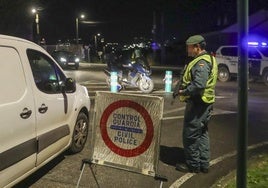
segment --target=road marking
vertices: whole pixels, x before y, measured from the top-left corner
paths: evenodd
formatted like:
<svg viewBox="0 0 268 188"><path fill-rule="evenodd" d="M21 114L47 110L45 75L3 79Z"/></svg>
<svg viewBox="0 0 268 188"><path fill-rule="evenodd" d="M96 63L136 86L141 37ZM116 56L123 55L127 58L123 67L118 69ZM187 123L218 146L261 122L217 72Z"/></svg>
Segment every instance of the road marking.
<svg viewBox="0 0 268 188"><path fill-rule="evenodd" d="M175 112L184 110L186 108L184 107L179 107L181 108L176 108L168 111L164 111L163 115L164 113L164 115Z"/></svg>
<svg viewBox="0 0 268 188"><path fill-rule="evenodd" d="M170 94L171 95L173 93L169 92L165 92L165 90L156 90L151 93L153 94L158 94L156 93L161 94Z"/></svg>
<svg viewBox="0 0 268 188"><path fill-rule="evenodd" d="M162 120L170 120L179 119L183 119L184 117L182 114L181 116L177 116L167 117L163 117Z"/></svg>
<svg viewBox="0 0 268 188"><path fill-rule="evenodd" d="M195 175L197 174L189 173L187 173L181 177L174 182L170 187L171 188L179 188L181 186L187 181ZM226 154L215 159L211 161L210 162L210 167L217 164L217 163L221 162L226 159L234 156L237 154L237 151L233 151L231 152ZM268 143L266 140L265 142L259 143L254 145L248 146L248 150L257 149L255 148L261 147L267 145L268 145Z"/></svg>
<svg viewBox="0 0 268 188"><path fill-rule="evenodd" d="M218 108L214 109L213 114L211 115L215 116L213 115L229 114L233 114L238 112L225 110L217 109ZM182 115L178 116L173 116L167 117L163 117L162 120L171 120L178 119L182 119L185 117ZM178 108L174 109L164 112L164 115L171 113L172 113L183 110L186 108L184 107L180 107L182 108Z"/></svg>
<svg viewBox="0 0 268 188"><path fill-rule="evenodd" d="M89 81L85 81L83 82L79 82L80 85L84 85L82 84L87 85L107 85L107 83L105 82L97 82Z"/></svg>
<svg viewBox="0 0 268 188"><path fill-rule="evenodd" d="M238 113L236 111L222 110L223 109L214 108L213 113L213 115L229 114L231 114Z"/></svg>
<svg viewBox="0 0 268 188"><path fill-rule="evenodd" d="M227 96L215 96L215 98L219 99L230 98L230 95L229 97Z"/></svg>
<svg viewBox="0 0 268 188"><path fill-rule="evenodd" d="M109 88L109 87L106 82L95 82L89 81L79 82L80 85L89 86L89 88L107 88L105 89ZM161 89L157 90L155 90L151 93L148 95L159 95L172 96L172 92L166 92L165 90ZM134 87L128 87L128 89L127 90L123 90L120 92L125 93L130 93L145 94L141 91L139 90L135 90L139 88ZM230 98L228 96L216 96L217 100L218 99Z"/></svg>
<svg viewBox="0 0 268 188"><path fill-rule="evenodd" d="M96 89L103 88L107 89L107 86L103 85L98 85L100 86L93 85L95 86L91 86L87 88L89 89L96 88ZM95 90L94 89L94 91L95 91Z"/></svg>

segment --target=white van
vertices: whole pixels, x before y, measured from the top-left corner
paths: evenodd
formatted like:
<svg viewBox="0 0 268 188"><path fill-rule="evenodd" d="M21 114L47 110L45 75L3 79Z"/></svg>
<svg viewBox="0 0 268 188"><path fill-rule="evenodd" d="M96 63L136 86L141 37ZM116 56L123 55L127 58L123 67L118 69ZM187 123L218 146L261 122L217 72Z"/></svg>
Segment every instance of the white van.
<svg viewBox="0 0 268 188"><path fill-rule="evenodd" d="M79 152L83 149L87 139L89 122L90 99L86 88L75 83L75 81L66 77L62 70L49 54L41 47L29 41L14 37L0 35L0 78L1 82L0 107L0 187L11 187L47 163L68 148L73 153Z"/></svg>
<svg viewBox="0 0 268 188"><path fill-rule="evenodd" d="M249 76L251 80L253 80L262 79L267 86L268 84L268 47L266 43L258 44L260 43L255 42L253 43L249 43L248 50L249 73ZM230 80L233 77L237 77L238 69L238 47L236 46L222 46L217 49L216 54L216 58L218 65L218 77L219 81L225 82Z"/></svg>

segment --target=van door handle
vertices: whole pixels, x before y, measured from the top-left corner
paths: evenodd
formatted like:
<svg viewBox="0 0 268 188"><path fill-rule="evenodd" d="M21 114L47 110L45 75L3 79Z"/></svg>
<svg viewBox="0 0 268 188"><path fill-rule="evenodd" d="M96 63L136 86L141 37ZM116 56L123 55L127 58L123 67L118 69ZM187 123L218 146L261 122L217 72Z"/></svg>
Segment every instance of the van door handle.
<svg viewBox="0 0 268 188"><path fill-rule="evenodd" d="M32 113L32 111L27 108L24 108L22 112L23 113L20 113L21 118L26 119L30 117Z"/></svg>
<svg viewBox="0 0 268 188"><path fill-rule="evenodd" d="M48 109L48 107L44 104L42 104L41 107L38 108L38 111L41 113L45 113Z"/></svg>

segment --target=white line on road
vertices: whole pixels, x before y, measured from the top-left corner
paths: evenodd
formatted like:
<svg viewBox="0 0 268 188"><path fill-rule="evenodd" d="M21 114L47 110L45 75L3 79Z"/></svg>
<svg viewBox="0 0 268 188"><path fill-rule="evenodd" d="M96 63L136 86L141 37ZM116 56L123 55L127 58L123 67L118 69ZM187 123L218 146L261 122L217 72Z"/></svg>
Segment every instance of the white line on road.
<svg viewBox="0 0 268 188"><path fill-rule="evenodd" d="M182 116L177 116L167 117L163 117L162 120L170 120L179 119L183 119L184 118L183 114Z"/></svg>
<svg viewBox="0 0 268 188"><path fill-rule="evenodd" d="M213 113L213 115L227 114L229 114L238 113L235 111L231 111L225 110L214 108Z"/></svg>
<svg viewBox="0 0 268 188"><path fill-rule="evenodd" d="M185 109L185 107L179 107L181 108L177 108L170 110L166 111L165 110L163 114L165 115L171 113L178 112L176 111L181 111Z"/></svg>
<svg viewBox="0 0 268 188"><path fill-rule="evenodd" d="M230 111L218 109L214 109L213 114L214 115L227 114L231 114L236 113L238 112L232 111ZM162 120L170 120L179 119L183 119L184 116L182 115L178 116L173 116L167 117L163 117ZM184 107L180 107L182 108L178 108L174 109L164 112L164 115L171 113L172 113L183 110L186 108Z"/></svg>
<svg viewBox="0 0 268 188"><path fill-rule="evenodd" d="M94 90L91 91L95 92L96 90L95 89L103 88L106 89L108 89L108 87L104 85L95 85L90 87L87 89L91 89L89 90L93 89L94 88L94 89Z"/></svg>
<svg viewBox="0 0 268 188"><path fill-rule="evenodd" d="M94 81L95 82L91 81L86 81L78 83L82 85L84 84L87 85L108 85L106 84L108 83L104 82L99 81L101 82L97 81L98 82Z"/></svg>
<svg viewBox="0 0 268 188"><path fill-rule="evenodd" d="M225 96L216 96L217 99L230 98L230 95L229 97Z"/></svg>
<svg viewBox="0 0 268 188"><path fill-rule="evenodd" d="M170 187L171 188L179 188L181 186L192 177L197 174L190 173L188 173L186 174L175 181ZM215 159L211 161L210 162L210 166L216 165L217 163L221 162L226 159L232 157L236 155L237 153L236 151L232 151L232 152L226 154ZM249 150L255 149L266 145L268 144L267 140L266 142L264 142L249 146L248 149Z"/></svg>

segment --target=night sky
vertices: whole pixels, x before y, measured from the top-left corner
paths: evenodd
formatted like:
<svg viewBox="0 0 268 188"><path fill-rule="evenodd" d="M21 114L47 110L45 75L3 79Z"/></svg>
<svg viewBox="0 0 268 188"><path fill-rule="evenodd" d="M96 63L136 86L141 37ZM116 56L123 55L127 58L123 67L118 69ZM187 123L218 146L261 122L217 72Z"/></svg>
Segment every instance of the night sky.
<svg viewBox="0 0 268 188"><path fill-rule="evenodd" d="M75 18L82 13L86 15L85 21L100 21L100 24L91 25L79 23L79 36L83 39L84 43L88 43L96 33L101 33L106 42L128 42L135 37L141 37L152 38L153 16L155 13L156 33L157 40L168 40L175 37L179 40L183 40L191 34L203 33L217 30L225 27L236 21L236 0L146 0L53 0L49 1L45 0L18 0L14 1L6 0L0 0L0 13L1 17L0 28L0 33L5 34L13 35L25 38L30 38L33 32L33 28L34 16L30 14L31 7L35 5L42 7L43 10L39 12L40 20L40 29L41 37L44 37L48 43L54 43L59 39L63 40L75 38ZM268 8L268 0L250 0L249 9L250 13L262 8Z"/></svg>

